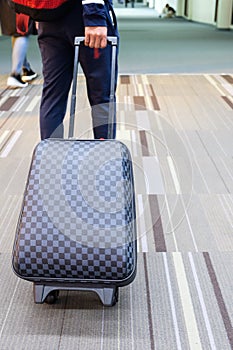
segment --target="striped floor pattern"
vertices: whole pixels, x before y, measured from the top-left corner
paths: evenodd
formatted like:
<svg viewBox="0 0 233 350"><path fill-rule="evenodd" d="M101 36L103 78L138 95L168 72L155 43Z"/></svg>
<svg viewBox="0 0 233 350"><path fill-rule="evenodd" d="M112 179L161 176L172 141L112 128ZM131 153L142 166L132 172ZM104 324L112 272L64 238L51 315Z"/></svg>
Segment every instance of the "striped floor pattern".
<svg viewBox="0 0 233 350"><path fill-rule="evenodd" d="M29 88L14 90L5 89L6 76L0 76L0 282L0 350L70 350L74 349L125 350L143 349L148 350L174 350L179 349L228 350L233 349L233 213L233 75L121 75L119 79L117 94L117 112L118 118L117 137L130 147L133 160L136 192L138 243L138 272L134 283L120 290L120 300L114 308L104 308L95 294L79 292L62 292L57 305L34 305L31 284L16 277L11 271L11 255L13 240L32 152L39 139L38 114L43 79L38 78ZM80 97L77 107L76 135L80 138L92 138L90 110L87 100L84 77L79 76ZM68 130L68 119L64 128Z"/></svg>

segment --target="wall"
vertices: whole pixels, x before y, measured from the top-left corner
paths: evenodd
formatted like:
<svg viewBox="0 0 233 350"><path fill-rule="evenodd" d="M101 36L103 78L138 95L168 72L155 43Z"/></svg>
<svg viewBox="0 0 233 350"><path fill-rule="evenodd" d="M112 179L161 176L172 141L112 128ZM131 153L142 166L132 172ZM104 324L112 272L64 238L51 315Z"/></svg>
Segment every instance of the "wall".
<svg viewBox="0 0 233 350"><path fill-rule="evenodd" d="M189 6L189 19L199 22L213 24L215 15L216 0L189 0L190 5Z"/></svg>
<svg viewBox="0 0 233 350"><path fill-rule="evenodd" d="M178 0L177 3L176 12L177 16L183 16L184 14L185 0Z"/></svg>
<svg viewBox="0 0 233 350"><path fill-rule="evenodd" d="M224 2L220 0L218 4L217 26L217 28L222 29L229 29L231 25L232 20L233 6L233 0L224 0Z"/></svg>

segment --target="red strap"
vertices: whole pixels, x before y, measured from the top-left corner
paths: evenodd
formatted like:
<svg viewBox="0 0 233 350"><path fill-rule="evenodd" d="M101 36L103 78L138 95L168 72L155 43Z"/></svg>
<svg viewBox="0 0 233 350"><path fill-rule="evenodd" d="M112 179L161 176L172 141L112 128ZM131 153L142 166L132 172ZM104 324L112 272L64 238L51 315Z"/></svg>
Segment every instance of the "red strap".
<svg viewBox="0 0 233 350"><path fill-rule="evenodd" d="M28 34L29 27L29 23L30 17L27 15L23 14L19 13L21 14L16 13L16 25L17 33L18 33L24 36Z"/></svg>
<svg viewBox="0 0 233 350"><path fill-rule="evenodd" d="M100 57L100 53L98 48L94 48L94 59L98 59Z"/></svg>

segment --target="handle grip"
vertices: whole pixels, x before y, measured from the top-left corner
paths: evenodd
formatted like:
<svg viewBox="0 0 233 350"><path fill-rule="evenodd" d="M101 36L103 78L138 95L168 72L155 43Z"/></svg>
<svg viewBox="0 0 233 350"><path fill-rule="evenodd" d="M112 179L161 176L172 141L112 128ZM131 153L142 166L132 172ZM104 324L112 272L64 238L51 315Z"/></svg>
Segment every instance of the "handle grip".
<svg viewBox="0 0 233 350"><path fill-rule="evenodd" d="M112 45L117 45L117 37L113 36L108 36L107 39L108 43ZM83 37L75 37L74 44L76 46L81 44L81 41L82 43L85 39L85 37L81 36Z"/></svg>

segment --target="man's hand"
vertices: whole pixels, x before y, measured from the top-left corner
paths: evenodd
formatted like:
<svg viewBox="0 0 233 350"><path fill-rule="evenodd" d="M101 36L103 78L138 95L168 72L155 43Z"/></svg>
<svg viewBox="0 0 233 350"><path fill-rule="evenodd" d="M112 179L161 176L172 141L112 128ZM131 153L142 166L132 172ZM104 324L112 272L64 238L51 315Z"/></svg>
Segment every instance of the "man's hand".
<svg viewBox="0 0 233 350"><path fill-rule="evenodd" d="M107 44L107 27L99 26L95 27L85 27L85 45L90 47L91 48L105 48Z"/></svg>

